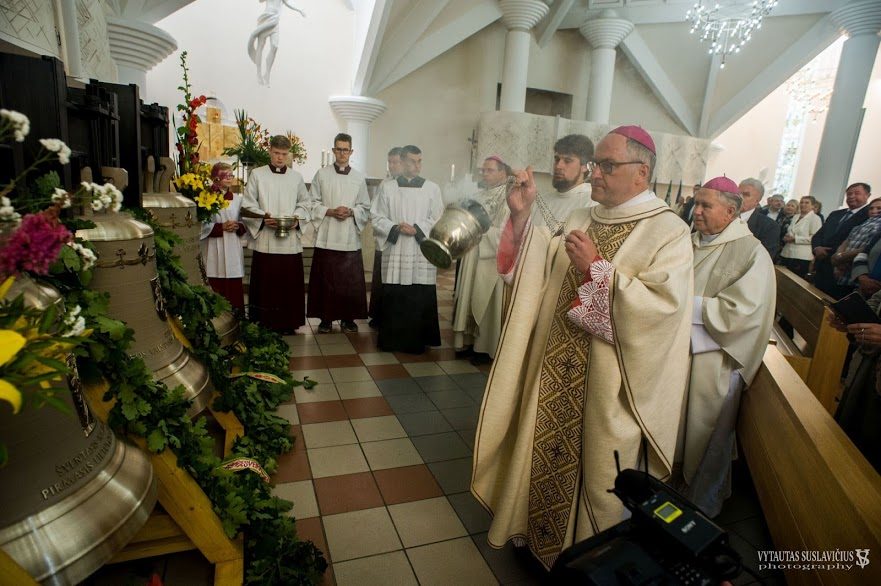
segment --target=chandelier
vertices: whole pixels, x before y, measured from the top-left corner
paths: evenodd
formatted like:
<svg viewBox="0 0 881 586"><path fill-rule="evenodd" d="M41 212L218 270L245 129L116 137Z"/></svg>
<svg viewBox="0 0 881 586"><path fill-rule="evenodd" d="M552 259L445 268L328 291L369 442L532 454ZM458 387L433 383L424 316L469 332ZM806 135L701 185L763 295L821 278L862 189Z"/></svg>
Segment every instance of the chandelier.
<svg viewBox="0 0 881 586"><path fill-rule="evenodd" d="M754 0L748 7L741 3L729 1L727 5L721 7L718 2L711 8L704 6L702 0L698 0L686 14L686 21L691 24L690 34L699 33L701 42L710 42L709 55L721 55L721 68L725 68L725 62L728 55L738 53L751 38L754 31L761 28L762 21L777 4L779 0Z"/></svg>

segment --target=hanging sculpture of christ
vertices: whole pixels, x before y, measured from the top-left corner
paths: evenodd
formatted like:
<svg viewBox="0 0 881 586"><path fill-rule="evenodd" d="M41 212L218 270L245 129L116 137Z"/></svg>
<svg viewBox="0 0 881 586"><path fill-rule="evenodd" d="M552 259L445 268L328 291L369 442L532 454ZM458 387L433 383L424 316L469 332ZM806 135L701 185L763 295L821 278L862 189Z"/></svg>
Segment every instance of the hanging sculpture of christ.
<svg viewBox="0 0 881 586"><path fill-rule="evenodd" d="M305 17L305 12L293 5L287 0L258 0L266 3L265 11L257 18L257 26L250 36L248 42L248 55L257 68L258 85L269 85L270 73L275 59L279 44L279 14L282 3L290 9ZM270 47L266 50L267 39Z"/></svg>

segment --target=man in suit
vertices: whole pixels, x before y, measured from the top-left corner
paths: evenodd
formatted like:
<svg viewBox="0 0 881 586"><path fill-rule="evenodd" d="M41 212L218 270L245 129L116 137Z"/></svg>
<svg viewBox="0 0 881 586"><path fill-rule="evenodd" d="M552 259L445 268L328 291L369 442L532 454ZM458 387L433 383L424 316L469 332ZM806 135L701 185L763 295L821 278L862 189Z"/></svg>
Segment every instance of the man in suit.
<svg viewBox="0 0 881 586"><path fill-rule="evenodd" d="M749 178L742 181L739 185L739 189L743 202L740 216L746 223L751 232L762 244L768 252L772 259L776 259L778 253L780 249L780 226L766 215L757 212L757 207L764 194L764 186L758 179Z"/></svg>
<svg viewBox="0 0 881 586"><path fill-rule="evenodd" d="M759 212L773 220L780 225L783 221L786 215L783 212L783 208L785 204L784 197L779 194L770 195L767 201L767 205L759 209Z"/></svg>
<svg viewBox="0 0 881 586"><path fill-rule="evenodd" d="M702 187L700 183L693 186L692 196L688 197L680 208L679 215L689 226L693 226L693 218L695 201L694 197Z"/></svg>
<svg viewBox="0 0 881 586"><path fill-rule="evenodd" d="M814 257L814 285L836 299L845 295L850 292L850 288L838 285L834 276L831 261L831 256L848 236L851 230L865 221L868 217L868 200L871 195L870 186L865 183L856 183L847 187L846 194L846 209L836 210L831 213L819 231L814 234L811 241Z"/></svg>

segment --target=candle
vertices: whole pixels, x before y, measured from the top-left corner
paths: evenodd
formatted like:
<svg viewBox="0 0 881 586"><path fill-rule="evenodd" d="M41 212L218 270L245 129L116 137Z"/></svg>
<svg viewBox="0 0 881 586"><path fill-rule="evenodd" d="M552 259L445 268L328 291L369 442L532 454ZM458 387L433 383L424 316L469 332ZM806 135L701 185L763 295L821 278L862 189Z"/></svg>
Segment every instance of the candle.
<svg viewBox="0 0 881 586"><path fill-rule="evenodd" d="M455 165L453 164L451 164L451 174L450 181L451 183L454 182L455 176Z"/></svg>

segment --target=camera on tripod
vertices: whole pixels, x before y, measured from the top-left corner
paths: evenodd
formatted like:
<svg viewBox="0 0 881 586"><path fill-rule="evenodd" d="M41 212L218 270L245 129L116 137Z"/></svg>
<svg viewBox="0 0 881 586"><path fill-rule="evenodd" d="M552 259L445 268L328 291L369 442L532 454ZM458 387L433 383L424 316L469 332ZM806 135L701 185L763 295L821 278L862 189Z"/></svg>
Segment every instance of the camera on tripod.
<svg viewBox="0 0 881 586"><path fill-rule="evenodd" d="M551 570L551 584L632 585L687 585L716 586L739 575L742 567L740 555L729 546L727 533L709 519L683 496L645 471L628 469L621 472L616 451L615 458L618 474L612 491L632 513L630 518L563 551Z"/></svg>

